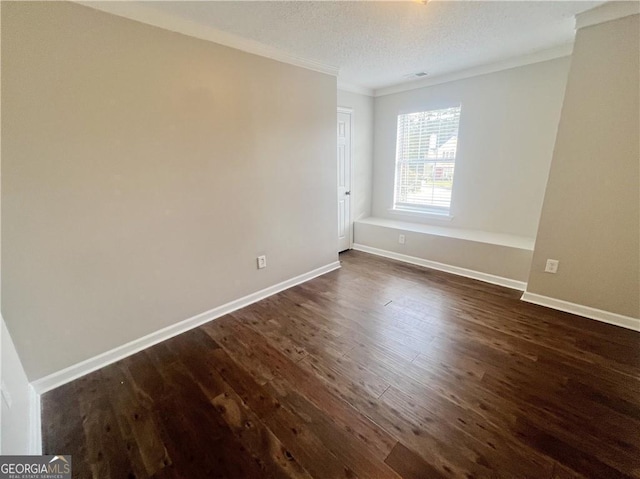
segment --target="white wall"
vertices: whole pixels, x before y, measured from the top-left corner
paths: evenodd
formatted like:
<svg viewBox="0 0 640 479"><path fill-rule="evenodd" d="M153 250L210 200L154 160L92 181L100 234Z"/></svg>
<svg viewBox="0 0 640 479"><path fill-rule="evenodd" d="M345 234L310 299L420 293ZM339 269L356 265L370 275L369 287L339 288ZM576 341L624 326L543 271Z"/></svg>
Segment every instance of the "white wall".
<svg viewBox="0 0 640 479"><path fill-rule="evenodd" d="M529 292L634 318L640 318L640 141L640 14L580 29L577 32L566 94L536 244L528 286ZM547 258L560 260L558 274L543 273ZM600 8L615 8L615 1Z"/></svg>
<svg viewBox="0 0 640 479"><path fill-rule="evenodd" d="M37 453L38 445L31 442L34 438L33 429L39 425L36 416L38 412L34 396L10 335L2 318L0 345L0 375L2 386L2 391L0 423L0 454L7 455L21 455Z"/></svg>
<svg viewBox="0 0 640 479"><path fill-rule="evenodd" d="M394 221L377 218L370 218L355 222L355 248L371 252L371 248L389 253L394 253L426 261L417 264L427 264L439 268L443 265L455 267L458 273L486 279L486 276L472 274L475 272L495 276L493 280L505 285L512 285L514 281L518 282L517 287L521 290L528 277L532 254L531 242L525 240L521 237L495 234L478 235L476 230L467 230L457 229L458 237L442 234L439 227ZM402 245L398 241L399 234L405 235L405 241Z"/></svg>
<svg viewBox="0 0 640 479"><path fill-rule="evenodd" d="M336 78L93 10L70 2L6 2L2 10L2 312L30 380L34 380L221 305L336 261ZM256 256L267 254L268 268L257 271Z"/></svg>
<svg viewBox="0 0 640 479"><path fill-rule="evenodd" d="M351 108L353 112L353 124L352 135L353 149L352 168L353 172L352 183L352 198L353 220L371 216L372 184L373 142L373 115L374 101L373 97L341 90L337 91L337 102L339 107Z"/></svg>
<svg viewBox="0 0 640 479"><path fill-rule="evenodd" d="M375 98L373 188L373 215L379 217L516 235L531 238L535 238L558 124L569 64L569 58L562 58L466 79ZM451 209L454 219L448 222L389 213L393 200L397 115L406 113L447 107L462 104L458 149Z"/></svg>

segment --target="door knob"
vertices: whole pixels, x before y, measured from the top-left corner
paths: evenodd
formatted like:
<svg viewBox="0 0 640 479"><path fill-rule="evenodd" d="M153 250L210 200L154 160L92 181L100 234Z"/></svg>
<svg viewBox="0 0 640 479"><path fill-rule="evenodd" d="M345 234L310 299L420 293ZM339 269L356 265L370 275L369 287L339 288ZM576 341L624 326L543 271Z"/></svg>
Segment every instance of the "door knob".
<svg viewBox="0 0 640 479"><path fill-rule="evenodd" d="M347 196L351 195L350 194L350 191L346 191L345 194Z"/></svg>

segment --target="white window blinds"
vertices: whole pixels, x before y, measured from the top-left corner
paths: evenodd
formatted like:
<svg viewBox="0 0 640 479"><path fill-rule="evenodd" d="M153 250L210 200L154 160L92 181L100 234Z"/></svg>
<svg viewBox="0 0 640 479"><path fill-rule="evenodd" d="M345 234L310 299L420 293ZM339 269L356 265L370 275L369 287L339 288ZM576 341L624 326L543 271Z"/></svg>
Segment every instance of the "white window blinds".
<svg viewBox="0 0 640 479"><path fill-rule="evenodd" d="M449 213L457 148L459 123L461 106L450 108L398 115L394 209L433 212L445 214Z"/></svg>

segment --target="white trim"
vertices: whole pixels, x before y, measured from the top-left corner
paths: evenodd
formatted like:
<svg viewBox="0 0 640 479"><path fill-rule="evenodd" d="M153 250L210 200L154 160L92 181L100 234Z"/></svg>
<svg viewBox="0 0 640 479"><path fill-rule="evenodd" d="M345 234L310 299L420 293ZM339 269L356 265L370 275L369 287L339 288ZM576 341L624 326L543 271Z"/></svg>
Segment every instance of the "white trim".
<svg viewBox="0 0 640 479"><path fill-rule="evenodd" d="M42 394L131 355L220 317L287 289L339 268L340 262L336 261L326 265L233 301L187 319L171 325L115 348L34 381L31 383L36 393Z"/></svg>
<svg viewBox="0 0 640 479"><path fill-rule="evenodd" d="M350 147L349 182L349 249L353 249L354 237L354 219L353 215L354 195L353 190L354 168L353 169L354 161L354 127L355 123L354 118L354 109L350 107L345 107L337 106L337 112L349 115L350 129L349 128L350 134L349 143Z"/></svg>
<svg viewBox="0 0 640 479"><path fill-rule="evenodd" d="M433 261L367 246L357 243L352 246L354 250L360 251L392 259L420 266L461 276L521 291L526 290L526 283L512 279L472 270L456 266L449 265Z"/></svg>
<svg viewBox="0 0 640 479"><path fill-rule="evenodd" d="M40 395L36 391L32 383L29 386L29 412L30 416L29 421L29 453L32 455L42 455L42 443L41 420L41 406Z"/></svg>
<svg viewBox="0 0 640 479"><path fill-rule="evenodd" d="M373 89L358 85L342 81L338 78L337 85L337 89L343 91L359 94L372 97L374 96L374 91Z"/></svg>
<svg viewBox="0 0 640 479"><path fill-rule="evenodd" d="M640 331L640 318L635 318L614 313L586 306L525 291L521 298L522 301L581 316L590 319L599 321L618 326L636 331Z"/></svg>
<svg viewBox="0 0 640 479"><path fill-rule="evenodd" d="M143 4L146 2L112 1L88 1L76 0L75 3L91 8L189 36L209 41L263 57L334 76L338 75L339 67L322 63L317 61L296 56L254 40L243 38L237 35L220 30L155 9Z"/></svg>
<svg viewBox="0 0 640 479"><path fill-rule="evenodd" d="M534 250L535 239L514 235L476 230L457 228L446 226L439 226L415 222L409 222L377 217L368 217L357 221L358 223L385 228L429 235L453 238L460 240L476 242L513 248L530 251Z"/></svg>
<svg viewBox="0 0 640 479"><path fill-rule="evenodd" d="M614 20L626 17L631 15L640 14L640 3L636 1L610 1L600 6L575 15L576 23L576 29L579 29Z"/></svg>
<svg viewBox="0 0 640 479"><path fill-rule="evenodd" d="M432 77L428 77L415 81L393 85L375 90L374 96L378 97L392 94L431 86L469 78L533 64L568 56L572 54L573 44L564 45L505 60L499 62L482 65L450 73Z"/></svg>

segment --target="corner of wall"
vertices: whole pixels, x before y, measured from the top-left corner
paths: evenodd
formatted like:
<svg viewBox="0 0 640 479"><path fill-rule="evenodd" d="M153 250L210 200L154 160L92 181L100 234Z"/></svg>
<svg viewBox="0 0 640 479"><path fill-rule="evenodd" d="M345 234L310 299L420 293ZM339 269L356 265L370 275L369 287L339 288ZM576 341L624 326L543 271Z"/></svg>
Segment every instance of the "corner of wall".
<svg viewBox="0 0 640 479"><path fill-rule="evenodd" d="M41 454L40 398L29 382L4 320L2 318L1 349L1 365L2 399L0 419L1 423L0 432L0 454L18 455Z"/></svg>
<svg viewBox="0 0 640 479"><path fill-rule="evenodd" d="M524 300L632 329L638 329L640 314L640 276L638 265L640 247L638 189L639 167L638 130L640 126L640 97L638 93L640 46L640 18L637 5L630 10L621 2L613 2L579 17L576 39L537 236L527 290ZM557 274L544 273L545 261L552 258L560 262ZM611 78L604 87L600 78ZM602 181L602 171L607 171L606 181Z"/></svg>
<svg viewBox="0 0 640 479"><path fill-rule="evenodd" d="M353 110L352 141L353 148L352 163L352 193L353 221L371 216L372 208L373 147L374 98L364 93L340 88L339 82L337 94L338 107L346 107Z"/></svg>

